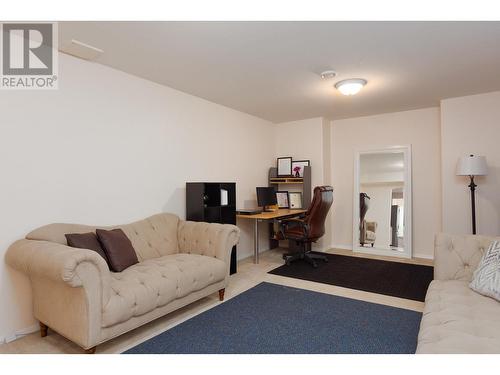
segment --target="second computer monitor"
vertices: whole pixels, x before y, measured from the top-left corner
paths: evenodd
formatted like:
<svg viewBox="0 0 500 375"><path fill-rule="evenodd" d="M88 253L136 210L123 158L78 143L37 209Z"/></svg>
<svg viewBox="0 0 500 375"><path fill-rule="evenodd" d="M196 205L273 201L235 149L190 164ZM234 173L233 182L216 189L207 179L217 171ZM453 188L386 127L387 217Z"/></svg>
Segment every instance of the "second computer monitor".
<svg viewBox="0 0 500 375"><path fill-rule="evenodd" d="M257 202L258 206L263 207L265 211L267 205L268 206L275 205L277 204L276 191L274 187L258 187L256 188L257 198Z"/></svg>

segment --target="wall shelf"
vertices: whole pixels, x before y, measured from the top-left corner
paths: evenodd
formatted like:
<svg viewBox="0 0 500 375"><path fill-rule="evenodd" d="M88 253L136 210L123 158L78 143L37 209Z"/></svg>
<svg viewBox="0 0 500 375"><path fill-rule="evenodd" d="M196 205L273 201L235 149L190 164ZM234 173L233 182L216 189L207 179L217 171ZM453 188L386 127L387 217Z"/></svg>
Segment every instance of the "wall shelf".
<svg viewBox="0 0 500 375"><path fill-rule="evenodd" d="M280 190L280 185L295 185L288 188L283 187L283 190L293 189L292 191L301 191L303 194L303 207L307 209L311 201L312 196L311 171L311 167L307 165L304 169L303 177L296 177L292 176L280 177L277 176L277 167L270 167L268 175L268 185L273 186L278 190Z"/></svg>
<svg viewBox="0 0 500 375"><path fill-rule="evenodd" d="M276 178L278 177L274 178L270 178L269 181L270 184L302 184L304 183L304 179L303 178L291 177L282 177Z"/></svg>

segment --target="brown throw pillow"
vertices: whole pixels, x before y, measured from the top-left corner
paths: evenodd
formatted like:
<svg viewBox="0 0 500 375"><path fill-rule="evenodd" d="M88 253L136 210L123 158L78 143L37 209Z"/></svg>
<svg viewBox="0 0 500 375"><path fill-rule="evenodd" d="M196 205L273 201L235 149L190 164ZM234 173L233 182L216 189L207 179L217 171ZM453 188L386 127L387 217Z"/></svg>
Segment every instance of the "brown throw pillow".
<svg viewBox="0 0 500 375"><path fill-rule="evenodd" d="M111 271L116 272L120 272L132 265L138 263L138 259L134 249L129 239L121 229L107 230L97 229L96 232L99 240L105 252L108 259Z"/></svg>
<svg viewBox="0 0 500 375"><path fill-rule="evenodd" d="M92 232L88 233L78 233L64 234L67 240L68 246L76 248L88 249L93 250L99 254L105 260L109 268L109 263L106 255L96 235Z"/></svg>

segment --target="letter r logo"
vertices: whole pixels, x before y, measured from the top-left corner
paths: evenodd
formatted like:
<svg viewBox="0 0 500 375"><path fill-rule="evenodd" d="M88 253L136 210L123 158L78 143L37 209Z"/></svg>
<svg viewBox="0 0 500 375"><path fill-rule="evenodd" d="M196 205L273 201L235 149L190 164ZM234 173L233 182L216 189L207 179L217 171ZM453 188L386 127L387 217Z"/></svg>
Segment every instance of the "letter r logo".
<svg viewBox="0 0 500 375"><path fill-rule="evenodd" d="M3 23L2 38L2 73L5 75L49 75L53 74L53 25L48 23L27 24Z"/></svg>

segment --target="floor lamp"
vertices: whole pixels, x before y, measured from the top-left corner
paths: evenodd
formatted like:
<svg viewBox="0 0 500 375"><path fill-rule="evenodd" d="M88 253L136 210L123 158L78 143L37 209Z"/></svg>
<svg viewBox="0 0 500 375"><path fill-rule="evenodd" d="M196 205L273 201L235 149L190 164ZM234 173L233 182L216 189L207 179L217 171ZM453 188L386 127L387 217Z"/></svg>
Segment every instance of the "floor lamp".
<svg viewBox="0 0 500 375"><path fill-rule="evenodd" d="M488 171L486 160L485 156L476 156L471 154L471 155L460 158L457 167L457 176L470 176L470 183L468 186L471 192L472 225L472 233L476 235L476 227L475 204L475 189L477 185L475 184L474 179L475 176L483 176L487 175Z"/></svg>

